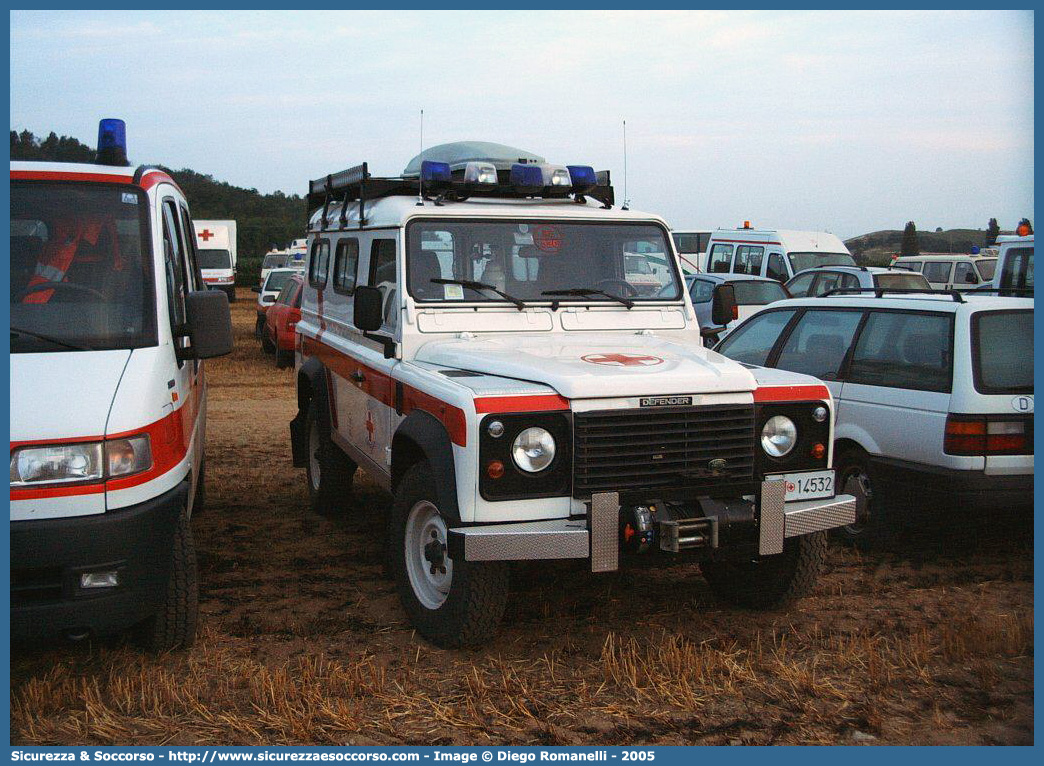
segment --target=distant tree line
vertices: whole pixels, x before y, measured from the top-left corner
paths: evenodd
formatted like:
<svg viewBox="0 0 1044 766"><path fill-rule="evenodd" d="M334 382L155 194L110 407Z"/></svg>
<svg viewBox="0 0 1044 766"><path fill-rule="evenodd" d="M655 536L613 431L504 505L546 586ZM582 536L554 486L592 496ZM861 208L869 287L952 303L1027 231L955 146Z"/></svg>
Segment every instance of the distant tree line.
<svg viewBox="0 0 1044 766"><path fill-rule="evenodd" d="M237 285L252 285L257 283L262 257L273 244L284 248L292 239L304 236L307 211L305 198L297 195L286 196L282 191L262 195L257 190L237 187L189 169L174 170L165 168L184 191L189 201L193 217L200 219L236 219L238 234L238 266ZM53 132L41 140L28 131L11 130L11 160L26 160L91 163L96 160L96 151L75 138L57 135Z"/></svg>
<svg viewBox="0 0 1044 766"><path fill-rule="evenodd" d="M896 253L902 256L917 255L926 252L949 253L970 253L974 247L980 248L995 246L998 236L1004 233L1016 233L1023 230L1030 235L1034 232L1029 218L1022 218L1016 227L1007 232L1002 231L996 218L990 218L986 230L958 229L947 231L937 228L935 232L918 230L914 221L908 221L903 230L890 230L875 232L850 239L845 242L858 264L872 266L887 266Z"/></svg>

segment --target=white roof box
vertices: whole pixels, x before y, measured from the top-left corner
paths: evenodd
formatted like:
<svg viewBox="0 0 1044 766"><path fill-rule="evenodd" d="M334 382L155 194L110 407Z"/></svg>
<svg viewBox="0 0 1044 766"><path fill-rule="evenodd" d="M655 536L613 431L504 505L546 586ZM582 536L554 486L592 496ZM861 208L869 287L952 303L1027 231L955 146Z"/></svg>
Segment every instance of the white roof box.
<svg viewBox="0 0 1044 766"><path fill-rule="evenodd" d="M527 151L496 143L479 141L461 141L434 146L424 150L410 161L403 172L403 177L416 177L420 175L422 162L429 161L449 163L451 170L463 170L468 162L484 162L492 164L499 170L509 170L514 163L530 164L546 162L544 158Z"/></svg>

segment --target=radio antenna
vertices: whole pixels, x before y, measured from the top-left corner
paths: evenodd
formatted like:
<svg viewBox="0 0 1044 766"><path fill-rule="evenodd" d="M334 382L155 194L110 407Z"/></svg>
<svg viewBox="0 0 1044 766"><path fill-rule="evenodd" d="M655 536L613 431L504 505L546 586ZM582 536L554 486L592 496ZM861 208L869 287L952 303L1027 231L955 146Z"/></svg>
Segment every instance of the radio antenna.
<svg viewBox="0 0 1044 766"><path fill-rule="evenodd" d="M423 195L423 173L422 171L419 176L418 199L416 206L424 206ZM423 119L424 113L423 108L420 111L420 151L422 154L424 149L423 132ZM423 171L423 161L421 170Z"/></svg>
<svg viewBox="0 0 1044 766"><path fill-rule="evenodd" d="M626 120L623 120L623 150L624 172L624 196L622 210L628 210L629 208L628 188L627 183L628 176L627 169L627 141Z"/></svg>

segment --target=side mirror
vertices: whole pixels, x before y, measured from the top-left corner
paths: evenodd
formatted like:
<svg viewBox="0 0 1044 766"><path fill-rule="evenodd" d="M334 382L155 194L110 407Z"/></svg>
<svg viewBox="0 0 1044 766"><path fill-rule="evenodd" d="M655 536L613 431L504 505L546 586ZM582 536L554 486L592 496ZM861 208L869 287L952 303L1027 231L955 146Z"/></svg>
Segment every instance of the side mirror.
<svg viewBox="0 0 1044 766"><path fill-rule="evenodd" d="M191 344L188 355L192 358L203 359L226 355L233 350L233 335L227 294L222 291L216 290L191 291L186 297L186 318L185 329Z"/></svg>
<svg viewBox="0 0 1044 766"><path fill-rule="evenodd" d="M723 326L738 318L738 306L733 285L729 283L723 283L716 286L713 292L711 314L711 320L714 325Z"/></svg>
<svg viewBox="0 0 1044 766"><path fill-rule="evenodd" d="M379 330L383 323L382 300L382 293L378 288L370 286L356 286L354 296L354 309L353 322L357 328L365 332L373 332Z"/></svg>
<svg viewBox="0 0 1044 766"><path fill-rule="evenodd" d="M262 290L261 286L255 286L251 288L254 293L256 293L261 294Z"/></svg>

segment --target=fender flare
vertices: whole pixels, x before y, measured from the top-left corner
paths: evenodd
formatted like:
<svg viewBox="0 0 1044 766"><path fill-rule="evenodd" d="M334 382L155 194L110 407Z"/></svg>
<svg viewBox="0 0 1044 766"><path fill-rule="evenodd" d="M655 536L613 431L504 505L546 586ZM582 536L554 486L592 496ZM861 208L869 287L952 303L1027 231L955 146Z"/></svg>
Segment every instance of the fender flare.
<svg viewBox="0 0 1044 766"><path fill-rule="evenodd" d="M395 432L392 442L392 491L394 492L407 469L420 460L427 460L434 474L436 499L441 512L454 522L460 521L457 497L456 476L452 443L445 426L432 415L416 408L408 415Z"/></svg>
<svg viewBox="0 0 1044 766"><path fill-rule="evenodd" d="M317 359L313 357L305 361L298 372L297 385L298 413L290 423L292 463L295 467L304 467L307 463L307 415L310 402L315 398L325 401L327 397L327 378L325 366ZM329 428L325 415L328 411L328 407L321 407L320 412L325 416L321 418L320 428Z"/></svg>

